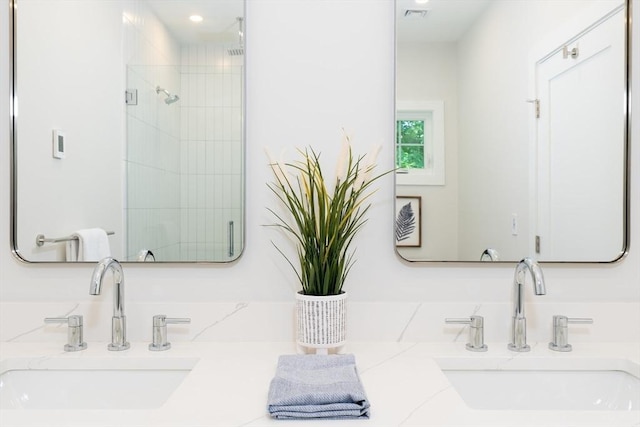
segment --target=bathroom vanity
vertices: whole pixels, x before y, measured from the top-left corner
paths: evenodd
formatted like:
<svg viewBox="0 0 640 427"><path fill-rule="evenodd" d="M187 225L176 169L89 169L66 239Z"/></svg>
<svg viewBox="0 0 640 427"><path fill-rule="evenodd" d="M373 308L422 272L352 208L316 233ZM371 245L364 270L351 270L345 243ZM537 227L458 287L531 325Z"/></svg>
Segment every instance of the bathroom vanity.
<svg viewBox="0 0 640 427"><path fill-rule="evenodd" d="M170 352L149 352L145 343L132 343L130 351L109 353L101 343L90 343L87 351L63 352L59 345L51 343L3 343L0 353L0 368L2 372L25 369L41 373L71 369L91 375L101 370L115 371L110 382L122 381L120 394L127 394L126 375L174 373L182 371L186 374L176 384L168 385L170 391L167 396L108 402L74 401L58 402L58 409L4 409L10 402L2 401L0 423L3 427L26 426L207 426L258 426L277 425L277 421L270 419L266 409L267 394L279 355L296 353L293 343L274 342L250 343L175 343ZM623 372L637 383L640 376L640 344L582 343L579 352L560 353L549 350L546 343L531 343L532 350L526 354L507 351L506 343L488 343L492 351L484 353L469 353L458 343L437 344L402 342L353 342L346 345L344 352L354 353L361 378L371 404L371 418L350 423L374 426L513 426L516 419L519 426L561 425L566 426L636 426L640 420L640 410L625 410L608 402L583 402L583 409L548 409L538 393L528 393L529 410L473 409L445 374L450 370L512 373L532 370L562 374L578 371ZM325 426L344 425L345 421L288 421L289 426L308 425ZM562 378L546 391L550 394L563 388ZM486 390L490 393L494 382L486 382ZM513 389L513 394L523 390L524 385ZM72 387L70 378L64 386Z"/></svg>

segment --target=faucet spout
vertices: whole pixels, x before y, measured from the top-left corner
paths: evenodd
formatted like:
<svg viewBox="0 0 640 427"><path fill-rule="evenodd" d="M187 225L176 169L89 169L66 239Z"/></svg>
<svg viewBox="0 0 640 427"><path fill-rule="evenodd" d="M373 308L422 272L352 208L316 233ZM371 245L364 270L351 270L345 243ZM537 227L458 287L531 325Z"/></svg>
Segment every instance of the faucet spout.
<svg viewBox="0 0 640 427"><path fill-rule="evenodd" d="M511 341L508 345L508 348L513 351L524 352L529 351L530 347L526 342L526 318L524 314L524 296L523 287L525 283L526 275L527 271L529 271L533 280L534 291L535 295L546 295L546 290L544 278L542 270L538 264L530 258L524 258L517 264L514 276L513 312L512 325L512 332Z"/></svg>
<svg viewBox="0 0 640 427"><path fill-rule="evenodd" d="M526 272L529 271L533 280L534 292L537 295L546 295L546 290L544 278L542 270L536 262L529 258L523 258L517 265L514 276L514 285L515 289L514 300L514 316L520 318L524 317L524 299L522 290L525 283L526 276Z"/></svg>
<svg viewBox="0 0 640 427"><path fill-rule="evenodd" d="M128 349L131 345L126 340L126 319L124 307L124 276L121 264L113 258L108 257L101 260L95 268L92 275L89 291L90 295L100 295L102 282L107 271L112 271L114 287L113 294L112 338L112 341L107 348L112 351L119 351Z"/></svg>

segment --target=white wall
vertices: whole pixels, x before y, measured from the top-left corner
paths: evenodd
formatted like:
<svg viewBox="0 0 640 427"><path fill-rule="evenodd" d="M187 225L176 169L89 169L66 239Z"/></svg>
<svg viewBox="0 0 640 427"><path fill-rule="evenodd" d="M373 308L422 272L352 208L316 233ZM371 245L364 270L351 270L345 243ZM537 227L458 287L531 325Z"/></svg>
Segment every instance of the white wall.
<svg viewBox="0 0 640 427"><path fill-rule="evenodd" d="M375 143L384 143L386 147L379 158L381 170L393 167L393 115L394 107L393 2L378 0L249 0L247 8L247 217L246 250L240 260L230 265L125 265L128 301L138 303L203 305L222 302L290 302L297 288L291 271L272 246L273 230L262 226L270 220L264 208L276 203L265 184L271 178L262 149L268 145L275 154L286 148L291 157L295 147L310 144L321 150L328 163L332 165L338 151L342 126L352 133L356 150L361 153ZM417 265L404 263L394 254L392 234L393 208L393 181L389 178L380 182L364 233L357 240L357 262L345 286L354 302L390 303L394 301L418 303L506 303L510 301L514 265L429 264ZM6 243L0 252L0 302L16 302L99 301L110 308L110 292L97 299L88 295L88 282L93 265L26 265L14 259L9 250L9 150L7 33L3 30L0 43L1 60L0 131L4 161L0 162L0 202L0 240ZM631 253L621 262L611 265L572 265L544 266L547 283L547 296L536 299L532 304L595 302L607 301L640 303L640 215L640 119L633 122L632 219ZM634 111L640 111L640 88L636 85L633 95ZM634 58L633 79L640 81L640 57ZM0 28L7 29L7 8L3 8L0 17ZM640 0L634 0L635 22L640 22ZM640 45L640 33L635 32L634 43Z"/></svg>

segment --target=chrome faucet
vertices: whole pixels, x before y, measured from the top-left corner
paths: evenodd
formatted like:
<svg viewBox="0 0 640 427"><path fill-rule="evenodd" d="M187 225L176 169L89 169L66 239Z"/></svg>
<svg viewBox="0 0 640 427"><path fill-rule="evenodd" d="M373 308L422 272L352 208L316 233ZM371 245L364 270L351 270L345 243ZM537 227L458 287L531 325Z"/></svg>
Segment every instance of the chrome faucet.
<svg viewBox="0 0 640 427"><path fill-rule="evenodd" d="M526 273L526 269L530 272L534 282L534 291L536 295L546 295L545 283L542 271L536 262L529 258L524 258L517 264L514 277L514 290L513 305L512 332L511 341L508 345L509 350L520 352L526 352L530 350L530 346L526 342L526 320L524 313L523 293L522 289L525 283Z"/></svg>
<svg viewBox="0 0 640 427"><path fill-rule="evenodd" d="M499 259L499 254L496 250L491 248L486 248L482 253L480 259L480 261L498 261Z"/></svg>
<svg viewBox="0 0 640 427"><path fill-rule="evenodd" d="M112 258L107 257L101 260L94 269L90 285L90 295L100 295L101 291L101 285L105 274L108 270L112 270L114 283L113 296L114 294L113 305L112 328L112 341L108 346L108 350L113 351L119 351L128 349L131 345L126 340L126 317L124 313L124 277L122 268L119 262Z"/></svg>

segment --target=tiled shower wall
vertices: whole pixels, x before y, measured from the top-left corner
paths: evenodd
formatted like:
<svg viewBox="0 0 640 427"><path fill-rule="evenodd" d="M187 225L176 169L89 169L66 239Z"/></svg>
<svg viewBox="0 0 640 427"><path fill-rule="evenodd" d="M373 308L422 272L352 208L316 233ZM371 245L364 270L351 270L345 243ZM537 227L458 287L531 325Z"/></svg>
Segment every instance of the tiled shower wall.
<svg viewBox="0 0 640 427"><path fill-rule="evenodd" d="M242 207L243 195L242 176L243 154L242 145L243 55L229 55L229 50L239 46L230 44L182 46L181 76L181 129L180 133L181 157L181 260L227 260L236 257L241 249L242 240Z"/></svg>
<svg viewBox="0 0 640 427"><path fill-rule="evenodd" d="M180 109L177 103L166 105L165 95L156 93L156 87L160 86L171 92L180 94L180 47L142 0L130 3L130 11L124 14L124 49L127 78L127 89L137 89L137 105L126 105L127 130L126 187L123 192L126 196L125 218L127 237L126 258L134 261L138 252L143 249L152 250L158 260L174 260L180 258Z"/></svg>

